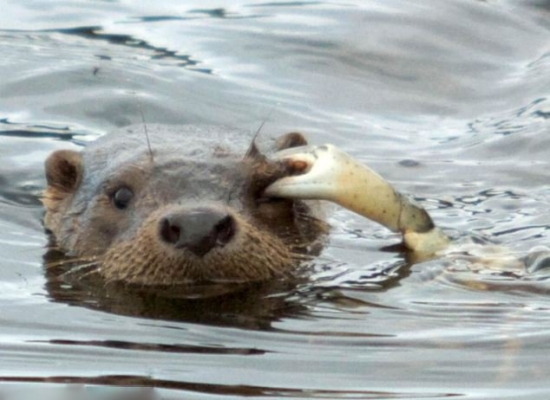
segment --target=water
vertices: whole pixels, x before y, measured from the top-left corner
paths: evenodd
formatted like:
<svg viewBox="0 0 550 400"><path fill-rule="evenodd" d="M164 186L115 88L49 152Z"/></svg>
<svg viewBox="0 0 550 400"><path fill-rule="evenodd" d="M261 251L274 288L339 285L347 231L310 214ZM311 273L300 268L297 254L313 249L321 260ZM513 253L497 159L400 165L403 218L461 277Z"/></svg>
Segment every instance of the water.
<svg viewBox="0 0 550 400"><path fill-rule="evenodd" d="M550 3L546 1L390 1L284 2L154 1L7 1L0 12L0 301L0 392L8 398L60 398L78 390L81 397L117 396L116 385L155 386L148 398L382 398L433 399L458 397L492 399L513 398L549 399L550 304L548 274L471 269L467 263L439 260L410 266L401 254L382 250L399 239L393 233L338 208L329 218L333 228L327 248L311 268L310 279L296 287L261 285L222 302L117 297L94 286L79 288L52 282L42 267L46 239L41 224L40 190L44 187L43 161L53 149L77 148L116 127L141 122L141 111L147 123L214 123L255 131L264 119L263 135L274 136L290 130L302 130L314 143L333 142L383 174L403 192L414 194L439 224L452 232L497 240L520 255L549 243L550 169L548 159L550 117Z"/></svg>

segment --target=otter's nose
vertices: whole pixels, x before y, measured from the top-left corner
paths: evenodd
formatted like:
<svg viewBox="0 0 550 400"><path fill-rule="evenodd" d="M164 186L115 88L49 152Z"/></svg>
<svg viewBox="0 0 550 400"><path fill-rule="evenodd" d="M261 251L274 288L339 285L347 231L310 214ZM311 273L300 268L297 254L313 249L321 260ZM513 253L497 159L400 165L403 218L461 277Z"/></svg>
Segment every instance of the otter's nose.
<svg viewBox="0 0 550 400"><path fill-rule="evenodd" d="M222 247L230 241L235 233L235 221L232 216L221 210L206 208L198 208L169 214L160 220L159 227L160 237L166 242L173 245L178 248L185 248L201 258L216 246Z"/></svg>

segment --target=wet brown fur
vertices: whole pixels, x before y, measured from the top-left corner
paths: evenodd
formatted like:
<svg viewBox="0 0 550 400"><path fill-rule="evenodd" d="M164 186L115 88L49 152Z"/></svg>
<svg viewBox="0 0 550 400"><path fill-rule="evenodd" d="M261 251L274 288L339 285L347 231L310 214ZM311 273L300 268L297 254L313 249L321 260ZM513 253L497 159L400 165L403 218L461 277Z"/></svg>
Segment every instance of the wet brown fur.
<svg viewBox="0 0 550 400"><path fill-rule="evenodd" d="M270 162L253 144L244 158L228 161L235 153L213 141L209 155L223 164L207 166L215 182L212 190L222 193L211 198L200 198L209 194L209 190L193 192L193 203L187 204L186 191L178 191L177 187L195 184L193 173L173 176L174 181L167 185L155 177L157 160L163 158L157 147L175 145L170 141L166 144L153 141L153 157L139 157L117 163L109 154L111 146L96 145L91 153L85 156L80 153L64 150L53 153L46 162L47 188L44 193L43 202L46 209L45 226L52 233L58 247L72 257L87 261L96 260L97 272L108 281L142 285L164 285L219 281L244 282L264 280L292 275L297 265L312 249L326 230L326 226L305 203L286 200L267 199L263 195L263 190L277 179L295 173L294 166ZM198 203L224 210L236 220L236 230L233 239L223 247L215 248L201 258L184 249L178 249L159 239L158 220L173 210L184 212ZM135 204L126 214L113 207L109 181L119 179L136 192ZM282 137L276 144L277 149L306 144L301 134L293 133ZM88 181L110 167L114 165L113 172L106 172L106 180L93 185ZM162 190L148 187L148 180L158 180L162 185ZM115 142L133 158L132 151ZM192 166L191 171L200 171L200 161L197 166ZM177 163L177 159L166 164Z"/></svg>

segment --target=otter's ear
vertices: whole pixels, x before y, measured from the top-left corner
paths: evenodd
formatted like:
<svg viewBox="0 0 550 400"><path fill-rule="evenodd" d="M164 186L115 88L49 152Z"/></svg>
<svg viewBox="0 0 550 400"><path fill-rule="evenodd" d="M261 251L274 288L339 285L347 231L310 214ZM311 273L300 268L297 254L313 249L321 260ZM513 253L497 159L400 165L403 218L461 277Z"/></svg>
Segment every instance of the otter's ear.
<svg viewBox="0 0 550 400"><path fill-rule="evenodd" d="M75 191L80 183L83 171L83 163L81 153L71 150L58 150L51 154L46 161L45 165L47 182L48 186L47 190L56 192L60 195L71 193Z"/></svg>
<svg viewBox="0 0 550 400"><path fill-rule="evenodd" d="M282 150L295 147L303 146L307 145L307 141L305 137L300 133L296 132L292 132L284 135L278 138L276 145L278 151Z"/></svg>

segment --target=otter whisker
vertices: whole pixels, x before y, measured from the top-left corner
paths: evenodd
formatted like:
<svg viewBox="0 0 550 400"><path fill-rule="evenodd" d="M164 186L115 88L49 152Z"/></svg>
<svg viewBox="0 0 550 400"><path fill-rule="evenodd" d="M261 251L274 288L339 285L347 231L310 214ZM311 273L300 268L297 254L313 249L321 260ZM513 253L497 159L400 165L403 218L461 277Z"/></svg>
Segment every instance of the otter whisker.
<svg viewBox="0 0 550 400"><path fill-rule="evenodd" d="M246 158L255 159L265 159L265 156L261 154L256 144L256 140L265 124L271 116L276 108L275 105L269 112L265 119L261 123L254 135L249 149L248 150L245 155L245 160Z"/></svg>
<svg viewBox="0 0 550 400"><path fill-rule="evenodd" d="M315 257L314 256L302 253L292 253L291 256L294 260L299 261L309 261L314 259Z"/></svg>
<svg viewBox="0 0 550 400"><path fill-rule="evenodd" d="M144 127L144 131L147 143L147 145L151 162L154 162L153 153L151 146L150 140L147 127L147 123L146 125L144 114L141 107L141 103L139 103L139 108L142 120Z"/></svg>
<svg viewBox="0 0 550 400"><path fill-rule="evenodd" d="M46 263L45 267L49 269L51 268L62 267L68 265L74 265L81 262L92 263L97 263L99 262L99 258L95 256L91 257L79 257L63 259Z"/></svg>
<svg viewBox="0 0 550 400"><path fill-rule="evenodd" d="M99 263L88 263L90 264L85 264L69 270L60 275L60 279L69 279L74 276L80 281L94 274L99 274Z"/></svg>
<svg viewBox="0 0 550 400"><path fill-rule="evenodd" d="M67 276L73 274L80 273L83 271L92 267L96 267L100 266L98 261L94 261L85 264L81 264L72 268L63 274Z"/></svg>

